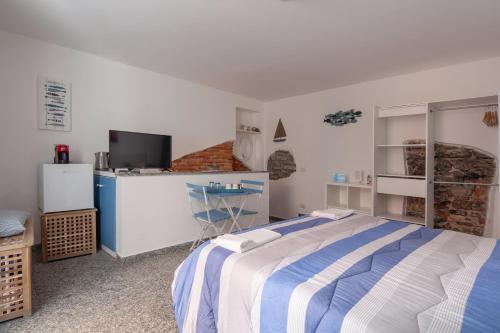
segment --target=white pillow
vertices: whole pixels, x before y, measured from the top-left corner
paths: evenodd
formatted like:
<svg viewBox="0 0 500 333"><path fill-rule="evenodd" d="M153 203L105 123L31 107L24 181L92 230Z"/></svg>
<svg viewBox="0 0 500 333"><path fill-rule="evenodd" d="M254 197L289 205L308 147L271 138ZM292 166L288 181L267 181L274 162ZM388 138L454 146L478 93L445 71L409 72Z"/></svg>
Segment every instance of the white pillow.
<svg viewBox="0 0 500 333"><path fill-rule="evenodd" d="M25 230L24 224L25 226L26 221L30 215L30 213L22 211L8 210L0 210L0 237L7 237L23 233Z"/></svg>

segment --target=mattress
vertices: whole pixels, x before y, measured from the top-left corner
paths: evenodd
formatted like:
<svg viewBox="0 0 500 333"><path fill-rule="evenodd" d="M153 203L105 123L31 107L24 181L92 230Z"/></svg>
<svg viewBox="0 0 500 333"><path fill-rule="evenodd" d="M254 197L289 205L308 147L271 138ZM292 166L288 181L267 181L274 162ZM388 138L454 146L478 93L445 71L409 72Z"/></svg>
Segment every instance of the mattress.
<svg viewBox="0 0 500 333"><path fill-rule="evenodd" d="M264 226L281 234L281 238L245 253L234 253L208 241L193 251L177 269L172 286L172 294L175 315L180 332L472 332L500 332L500 246L497 240L455 232L435 229L363 215L353 215L344 219L335 221L326 218L304 217Z"/></svg>

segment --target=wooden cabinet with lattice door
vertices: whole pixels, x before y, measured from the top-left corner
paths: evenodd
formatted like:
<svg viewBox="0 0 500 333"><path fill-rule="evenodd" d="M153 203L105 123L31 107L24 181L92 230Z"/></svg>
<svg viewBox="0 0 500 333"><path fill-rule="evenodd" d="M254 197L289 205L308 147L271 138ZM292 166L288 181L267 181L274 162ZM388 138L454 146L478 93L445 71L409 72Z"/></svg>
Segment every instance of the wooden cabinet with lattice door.
<svg viewBox="0 0 500 333"><path fill-rule="evenodd" d="M14 318L31 314L31 248L34 239L33 234L33 223L30 216L25 223L26 231L22 234L8 237L0 238L0 273L1 285L0 308L0 321L10 320Z"/></svg>
<svg viewBox="0 0 500 333"><path fill-rule="evenodd" d="M85 210L70 211L41 214L42 261L45 262L88 254L96 254L96 209L87 209Z"/></svg>

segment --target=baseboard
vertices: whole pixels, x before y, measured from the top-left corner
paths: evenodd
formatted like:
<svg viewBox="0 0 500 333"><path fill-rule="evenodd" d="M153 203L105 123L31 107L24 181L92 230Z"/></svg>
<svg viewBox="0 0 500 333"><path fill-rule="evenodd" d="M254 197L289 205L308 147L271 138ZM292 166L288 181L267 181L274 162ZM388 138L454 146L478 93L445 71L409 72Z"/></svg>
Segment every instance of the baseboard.
<svg viewBox="0 0 500 333"><path fill-rule="evenodd" d="M114 258L118 258L118 256L116 252L110 249L104 245L101 244L101 250L102 250Z"/></svg>
<svg viewBox="0 0 500 333"><path fill-rule="evenodd" d="M279 217L275 216L269 216L269 220L271 221L272 220L273 222L277 222L286 220L286 218Z"/></svg>
<svg viewBox="0 0 500 333"><path fill-rule="evenodd" d="M189 246L193 243L191 242L187 242L183 243L166 247L141 253L130 255L126 257L121 257L118 253L117 255L117 259L118 259L122 262L142 259L146 257L164 254L168 254L171 251L175 251L176 248ZM204 239L207 240L209 239Z"/></svg>

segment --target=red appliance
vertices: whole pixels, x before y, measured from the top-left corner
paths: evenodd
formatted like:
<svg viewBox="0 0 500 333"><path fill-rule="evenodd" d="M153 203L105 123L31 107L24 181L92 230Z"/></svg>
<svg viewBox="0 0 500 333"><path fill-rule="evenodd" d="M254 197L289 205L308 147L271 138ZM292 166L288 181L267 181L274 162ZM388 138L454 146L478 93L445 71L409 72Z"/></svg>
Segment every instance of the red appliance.
<svg viewBox="0 0 500 333"><path fill-rule="evenodd" d="M56 144L55 147L54 164L68 164L69 162L69 146L64 144Z"/></svg>

